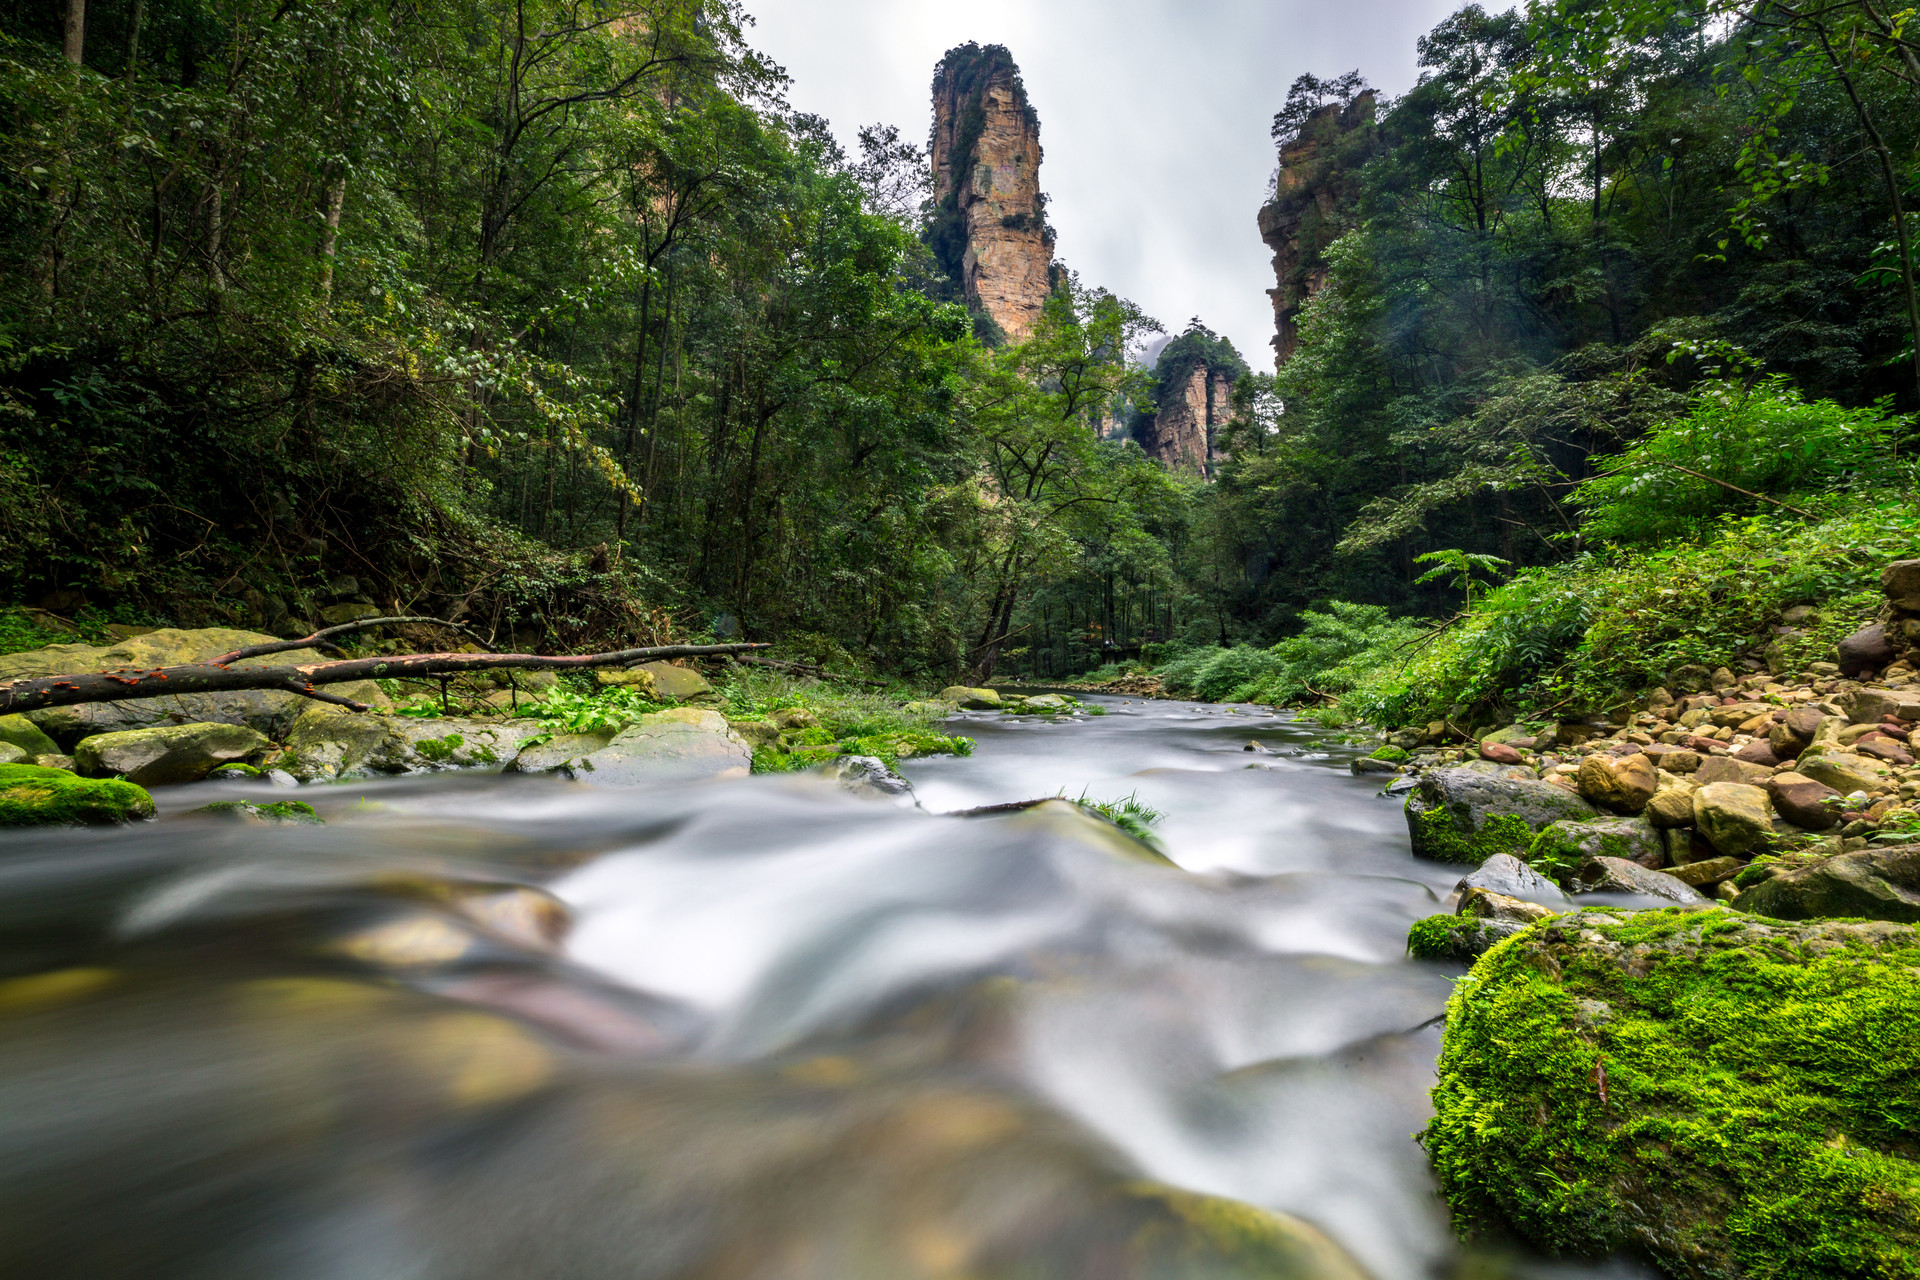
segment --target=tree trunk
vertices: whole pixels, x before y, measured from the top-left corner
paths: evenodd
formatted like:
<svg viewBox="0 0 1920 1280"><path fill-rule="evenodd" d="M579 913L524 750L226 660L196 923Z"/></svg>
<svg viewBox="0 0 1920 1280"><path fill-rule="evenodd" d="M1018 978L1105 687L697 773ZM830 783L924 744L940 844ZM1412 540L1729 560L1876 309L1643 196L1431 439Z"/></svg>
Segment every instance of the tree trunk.
<svg viewBox="0 0 1920 1280"><path fill-rule="evenodd" d="M346 186L346 175L344 167L328 188L326 209L320 246L321 265L319 287L323 313L330 309L339 225L343 211Z"/></svg>
<svg viewBox="0 0 1920 1280"><path fill-rule="evenodd" d="M77 67L83 65L85 24L85 0L66 0L63 51L66 60Z"/></svg>

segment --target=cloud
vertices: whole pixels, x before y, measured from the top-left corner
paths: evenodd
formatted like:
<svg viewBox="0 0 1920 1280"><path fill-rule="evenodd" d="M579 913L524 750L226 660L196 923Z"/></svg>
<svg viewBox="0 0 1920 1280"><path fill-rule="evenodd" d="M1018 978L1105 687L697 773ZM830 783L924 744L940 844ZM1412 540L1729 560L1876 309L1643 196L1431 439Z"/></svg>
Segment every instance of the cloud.
<svg viewBox="0 0 1920 1280"><path fill-rule="evenodd" d="M1177 333L1193 315L1232 340L1256 368L1269 367L1271 255L1260 240L1254 221L1275 161L1267 129L1293 78L1306 71L1327 76L1358 67L1371 83L1393 94L1416 81L1415 40L1455 8L1454 0L1187 0L940 0L747 0L757 22L750 39L795 77L790 96L795 108L825 116L850 150L859 126L884 121L920 138L929 124L932 69L946 49L969 40L1006 45L1014 55L1042 124L1043 179L1060 257L1089 281L1131 298Z"/></svg>

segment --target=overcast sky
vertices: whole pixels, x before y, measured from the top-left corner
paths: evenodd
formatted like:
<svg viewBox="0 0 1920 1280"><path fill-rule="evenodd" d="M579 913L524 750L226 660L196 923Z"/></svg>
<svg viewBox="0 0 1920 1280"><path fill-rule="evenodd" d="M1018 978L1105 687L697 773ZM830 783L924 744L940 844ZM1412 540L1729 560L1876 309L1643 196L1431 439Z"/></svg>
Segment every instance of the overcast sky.
<svg viewBox="0 0 1920 1280"><path fill-rule="evenodd" d="M1254 223L1275 160L1267 130L1297 74L1334 75L1358 67L1371 83L1394 94L1415 82L1415 40L1457 6L1457 0L839 0L745 0L757 23L749 39L790 71L792 105L828 118L851 153L859 126L887 122L924 144L929 122L931 72L945 49L971 40L1010 48L1039 115L1044 156L1041 173L1060 258L1089 281L1131 298L1177 334L1192 315L1229 338L1257 370L1271 369L1270 258Z"/></svg>

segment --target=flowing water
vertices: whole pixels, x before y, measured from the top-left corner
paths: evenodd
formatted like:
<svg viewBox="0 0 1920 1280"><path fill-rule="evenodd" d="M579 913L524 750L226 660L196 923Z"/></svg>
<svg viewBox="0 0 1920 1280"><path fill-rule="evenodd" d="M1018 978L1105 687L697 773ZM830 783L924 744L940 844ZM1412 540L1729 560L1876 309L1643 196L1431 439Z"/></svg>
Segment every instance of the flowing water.
<svg viewBox="0 0 1920 1280"><path fill-rule="evenodd" d="M758 778L657 791L601 791L546 780L448 775L307 790L326 827L248 827L185 816L207 800L257 796L242 783L162 791L162 821L111 832L8 833L0 857L0 1274L25 1276L232 1277L331 1280L653 1277L676 1280L1198 1277L1641 1277L1625 1263L1591 1269L1457 1251L1417 1145L1453 969L1404 959L1407 924L1440 908L1460 872L1411 858L1400 808L1300 726L1263 709L1100 699L1105 717L959 717L976 754L906 762L922 808L848 798L811 778ZM963 818L947 813L1053 794L1137 798L1159 810L1167 866L1066 805Z"/></svg>

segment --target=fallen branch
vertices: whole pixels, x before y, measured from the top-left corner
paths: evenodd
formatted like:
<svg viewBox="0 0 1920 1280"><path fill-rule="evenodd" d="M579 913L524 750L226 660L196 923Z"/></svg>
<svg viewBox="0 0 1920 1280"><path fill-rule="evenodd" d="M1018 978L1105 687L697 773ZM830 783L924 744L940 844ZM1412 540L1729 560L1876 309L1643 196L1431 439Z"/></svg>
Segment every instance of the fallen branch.
<svg viewBox="0 0 1920 1280"><path fill-rule="evenodd" d="M490 653L495 652L485 639L460 624L429 616L394 616L362 619L325 628L299 639L278 641L245 647L207 660L209 665L224 665L244 659L307 648L339 649L329 642L333 637L386 624L430 624L461 632Z"/></svg>
<svg viewBox="0 0 1920 1280"><path fill-rule="evenodd" d="M767 646L743 644L658 646L572 656L442 653L374 657L282 666L234 667L225 664L249 653L245 648L219 657L223 660L156 668L122 668L110 671L24 678L0 684L0 715L68 705L128 700L160 696L257 690L282 691L363 712L370 709L366 704L318 690L317 686L375 679L433 678L487 670L580 670L683 657L731 655ZM305 648L311 638L285 645ZM253 647L276 652L283 650L270 645Z"/></svg>

